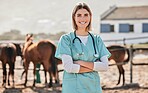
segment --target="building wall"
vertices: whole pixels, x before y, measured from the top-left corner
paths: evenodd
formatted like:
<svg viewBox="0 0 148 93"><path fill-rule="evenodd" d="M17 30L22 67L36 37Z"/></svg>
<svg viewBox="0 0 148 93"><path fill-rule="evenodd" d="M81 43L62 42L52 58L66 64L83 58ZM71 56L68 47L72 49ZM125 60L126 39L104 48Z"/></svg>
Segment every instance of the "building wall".
<svg viewBox="0 0 148 93"><path fill-rule="evenodd" d="M147 32L145 33L142 32L142 24L144 23L148 23L148 20L112 20L104 21L104 20L99 23L104 24L109 24L114 25L114 30L115 30L114 32L104 33L100 33L100 35L102 38L102 39L106 41L107 40L114 40L121 39L119 40L124 39L134 38L143 37L148 37L148 33ZM122 33L119 32L119 24L133 24L134 26L134 32ZM128 40L126 40L126 43L131 43L129 44L133 43L131 44L137 43L141 43L148 42L148 38L144 38L144 39ZM114 44L119 43L123 43L123 41L116 41L114 42L104 42L107 44L111 44L116 43Z"/></svg>
<svg viewBox="0 0 148 93"><path fill-rule="evenodd" d="M108 24L113 24L114 26L115 31L113 32L118 33L119 31L119 24L133 24L134 26L134 33L142 33L142 23L148 23L148 20L112 20L104 21L105 20L101 21L101 25L102 23L105 24L103 23Z"/></svg>

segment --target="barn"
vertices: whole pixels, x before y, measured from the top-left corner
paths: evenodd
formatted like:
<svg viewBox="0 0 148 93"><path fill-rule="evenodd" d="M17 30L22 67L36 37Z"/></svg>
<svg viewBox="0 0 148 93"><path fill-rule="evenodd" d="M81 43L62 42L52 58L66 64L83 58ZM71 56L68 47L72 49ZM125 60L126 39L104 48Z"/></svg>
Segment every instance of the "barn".
<svg viewBox="0 0 148 93"><path fill-rule="evenodd" d="M139 6L121 7L113 6L111 7L101 15L100 26L100 35L102 36L103 40L117 40L115 41L122 40L127 40L124 42L129 43L143 43L148 42L148 6Z"/></svg>

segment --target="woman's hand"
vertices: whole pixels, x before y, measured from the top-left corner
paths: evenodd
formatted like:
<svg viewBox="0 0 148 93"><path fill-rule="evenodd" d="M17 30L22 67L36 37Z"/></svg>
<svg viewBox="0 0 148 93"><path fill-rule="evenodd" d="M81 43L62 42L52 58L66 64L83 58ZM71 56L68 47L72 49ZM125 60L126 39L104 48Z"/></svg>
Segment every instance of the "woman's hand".
<svg viewBox="0 0 148 93"><path fill-rule="evenodd" d="M80 61L74 61L75 64L79 64L79 65L93 70L94 64L93 62L89 62L78 60Z"/></svg>

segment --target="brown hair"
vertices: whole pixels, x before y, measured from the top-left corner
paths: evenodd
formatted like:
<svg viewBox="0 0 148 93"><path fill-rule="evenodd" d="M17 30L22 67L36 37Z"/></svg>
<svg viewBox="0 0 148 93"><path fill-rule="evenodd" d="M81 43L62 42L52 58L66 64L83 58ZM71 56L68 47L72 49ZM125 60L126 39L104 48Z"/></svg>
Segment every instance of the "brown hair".
<svg viewBox="0 0 148 93"><path fill-rule="evenodd" d="M72 13L72 17L73 29L76 30L78 29L75 21L75 16L76 12L80 9L85 9L89 12L90 16L90 22L86 28L86 31L90 31L91 29L91 23L92 17L92 13L90 9L87 4L83 3L78 3L75 7Z"/></svg>

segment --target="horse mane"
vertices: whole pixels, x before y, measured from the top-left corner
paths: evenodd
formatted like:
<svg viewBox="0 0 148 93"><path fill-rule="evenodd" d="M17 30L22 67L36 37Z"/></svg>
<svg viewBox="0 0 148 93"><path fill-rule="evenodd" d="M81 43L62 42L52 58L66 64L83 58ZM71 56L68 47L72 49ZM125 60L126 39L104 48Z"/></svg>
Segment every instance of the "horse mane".
<svg viewBox="0 0 148 93"><path fill-rule="evenodd" d="M33 34L27 34L26 36L24 45L23 50L23 56L25 52L28 47L33 44L32 38L33 36Z"/></svg>

